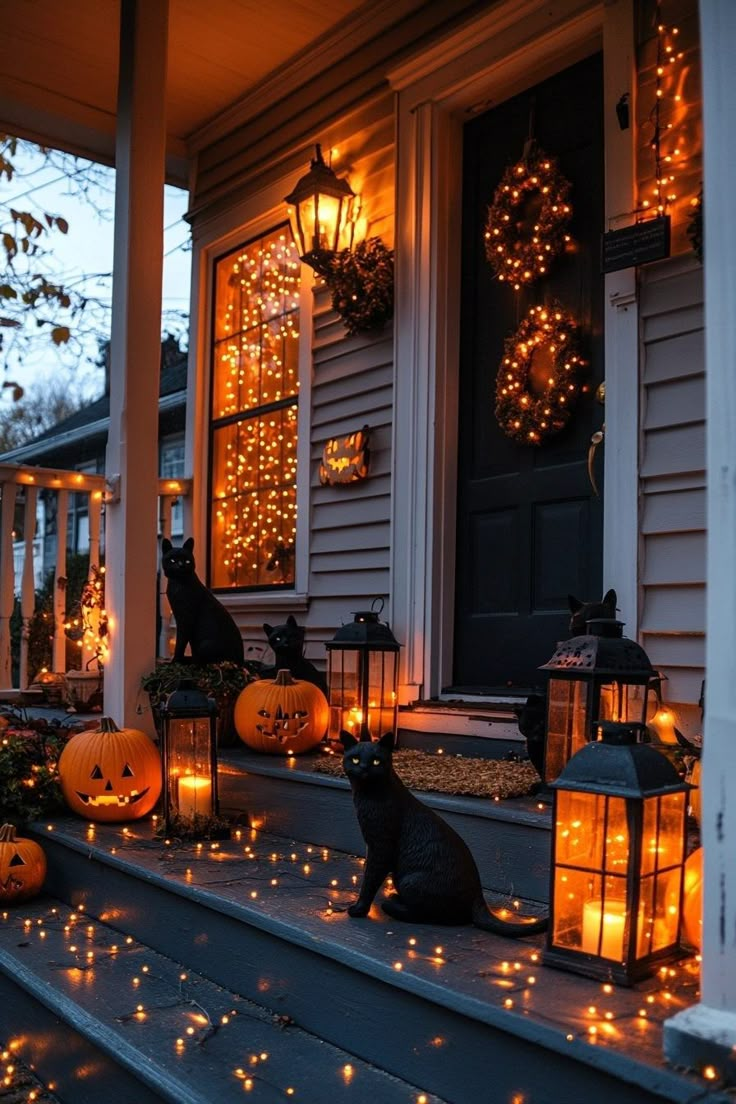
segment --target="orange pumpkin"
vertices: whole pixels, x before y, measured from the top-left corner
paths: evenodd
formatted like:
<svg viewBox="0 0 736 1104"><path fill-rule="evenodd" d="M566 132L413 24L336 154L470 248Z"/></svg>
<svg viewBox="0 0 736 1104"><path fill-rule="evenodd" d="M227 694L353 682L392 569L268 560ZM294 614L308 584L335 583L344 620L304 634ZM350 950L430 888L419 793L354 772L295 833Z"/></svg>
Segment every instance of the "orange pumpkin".
<svg viewBox="0 0 736 1104"><path fill-rule="evenodd" d="M46 858L41 846L34 841L16 836L16 828L10 824L4 824L0 829L0 904L13 903L25 901L39 893L42 887L46 873Z"/></svg>
<svg viewBox="0 0 736 1104"><path fill-rule="evenodd" d="M299 754L309 750L320 742L327 729L329 710L327 699L318 687L307 681L293 679L289 670L280 670L274 680L264 679L255 681L246 686L237 699L234 715L235 727L241 739L254 750L274 754Z"/></svg>
<svg viewBox="0 0 736 1104"><path fill-rule="evenodd" d="M117 822L138 819L151 811L158 800L162 783L161 760L157 747L145 733L135 729L120 728L109 718L102 718L98 729L83 731L73 736L65 746L59 760L60 782L65 799L72 811L89 820L104 822Z"/></svg>
<svg viewBox="0 0 736 1104"><path fill-rule="evenodd" d="M691 790L689 796L691 812L699 826L701 822L701 810L702 806L701 797L701 759L696 759L692 767L687 781L696 788Z"/></svg>
<svg viewBox="0 0 736 1104"><path fill-rule="evenodd" d="M683 936L687 943L700 950L702 941L702 864L703 852L701 847L694 851L686 861L684 871L684 881L682 915Z"/></svg>

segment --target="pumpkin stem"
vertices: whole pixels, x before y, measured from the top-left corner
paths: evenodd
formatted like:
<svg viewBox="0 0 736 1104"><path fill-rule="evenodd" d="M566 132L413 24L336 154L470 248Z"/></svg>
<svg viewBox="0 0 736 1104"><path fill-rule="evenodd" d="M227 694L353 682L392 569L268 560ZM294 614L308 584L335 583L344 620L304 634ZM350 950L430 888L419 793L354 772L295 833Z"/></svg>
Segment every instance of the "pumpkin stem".
<svg viewBox="0 0 736 1104"><path fill-rule="evenodd" d="M103 716L100 720L99 725L99 731L107 733L115 733L121 731L112 718Z"/></svg>
<svg viewBox="0 0 736 1104"><path fill-rule="evenodd" d="M0 842L9 842L11 843L16 842L16 828L13 824L5 823L0 829Z"/></svg>
<svg viewBox="0 0 736 1104"><path fill-rule="evenodd" d="M292 677L291 673L289 669L280 669L277 673L276 679L274 681L274 685L285 686L294 685L295 681Z"/></svg>

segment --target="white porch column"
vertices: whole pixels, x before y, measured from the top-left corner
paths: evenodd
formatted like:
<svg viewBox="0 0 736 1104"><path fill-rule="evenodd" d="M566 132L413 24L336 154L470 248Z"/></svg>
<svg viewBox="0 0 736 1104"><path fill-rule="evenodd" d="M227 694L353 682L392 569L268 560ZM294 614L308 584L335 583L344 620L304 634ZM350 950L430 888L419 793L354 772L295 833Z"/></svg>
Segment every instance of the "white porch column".
<svg viewBox="0 0 736 1104"><path fill-rule="evenodd" d="M702 978L700 1003L671 1018L665 1025L664 1053L671 1061L698 1068L711 1064L719 1074L736 1083L736 799L736 679L733 672L736 653L736 364L736 221L733 217L732 183L736 175L736 70L733 64L733 43L736 37L736 4L731 0L700 0L704 116L705 307L706 343L708 512L706 698L702 787L702 833L704 857Z"/></svg>
<svg viewBox="0 0 736 1104"><path fill-rule="evenodd" d="M106 460L106 477L115 490L108 496L105 540L107 608L110 614L110 656L105 673L104 695L105 711L119 724L142 726L135 709L141 675L152 668L155 660L158 455L158 405L163 253L163 199L165 156L165 92L167 49L168 0L122 0L116 156L116 187L111 359L110 429Z"/></svg>

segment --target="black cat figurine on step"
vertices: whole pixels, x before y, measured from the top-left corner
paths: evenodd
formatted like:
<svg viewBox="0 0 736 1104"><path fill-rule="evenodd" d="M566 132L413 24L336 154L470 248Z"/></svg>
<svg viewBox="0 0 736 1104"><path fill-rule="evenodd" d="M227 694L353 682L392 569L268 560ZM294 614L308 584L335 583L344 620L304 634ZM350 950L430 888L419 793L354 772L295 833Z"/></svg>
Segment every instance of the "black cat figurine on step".
<svg viewBox="0 0 736 1104"><path fill-rule="evenodd" d="M362 883L358 898L347 910L351 917L366 917L376 895L387 877L391 875L396 893L382 901L382 910L395 919L403 921L452 925L471 924L500 935L520 937L547 929L547 917L521 917L504 908L505 917L492 912L484 900L478 868L466 843L442 818L415 797L396 774L392 764L393 734L388 733L375 743L363 738L359 741L350 733L343 731L340 738L345 750L343 765L351 786L356 813L367 850Z"/></svg>
<svg viewBox="0 0 736 1104"><path fill-rule="evenodd" d="M568 602L571 614L569 629L571 636L583 635L588 632L587 621L598 619L616 619L617 594L615 590L609 589L600 601L594 602L583 602L570 593L568 597Z"/></svg>
<svg viewBox="0 0 736 1104"><path fill-rule="evenodd" d="M261 678L275 678L279 670L288 668L293 678L310 682L317 686L327 696L327 685L324 675L308 660L303 657L305 634L305 628L298 625L294 616L290 614L285 623L274 627L267 623L262 624L269 645L274 654L275 660L273 667L264 667L258 672Z"/></svg>
<svg viewBox="0 0 736 1104"><path fill-rule="evenodd" d="M196 575L193 552L194 540L189 537L179 549L166 538L162 540L162 569L168 581L166 593L176 622L176 641L173 662L186 662L185 651L189 644L192 664L199 665L228 661L244 665L244 652L241 634L231 615Z"/></svg>

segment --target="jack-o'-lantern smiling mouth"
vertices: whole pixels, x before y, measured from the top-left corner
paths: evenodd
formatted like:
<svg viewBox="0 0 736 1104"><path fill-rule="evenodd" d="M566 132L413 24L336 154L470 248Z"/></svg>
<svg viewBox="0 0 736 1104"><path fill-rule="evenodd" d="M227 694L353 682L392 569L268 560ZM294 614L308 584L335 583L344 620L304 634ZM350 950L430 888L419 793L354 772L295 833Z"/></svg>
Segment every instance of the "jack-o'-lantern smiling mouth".
<svg viewBox="0 0 736 1104"><path fill-rule="evenodd" d="M0 891L3 893L14 893L22 889L24 884L21 880L11 873L4 881L0 881Z"/></svg>
<svg viewBox="0 0 736 1104"><path fill-rule="evenodd" d="M259 716L273 721L272 725L256 724L255 729L261 736L284 743L296 737L308 726L308 711L295 710L292 714L283 711L279 704L273 716L266 710L259 710Z"/></svg>
<svg viewBox="0 0 736 1104"><path fill-rule="evenodd" d="M120 807L127 805L134 805L142 799L149 791L150 787L146 787L143 791L133 791L128 795L117 795L113 793L105 793L98 795L91 795L76 791L76 796L86 805L93 807L115 806Z"/></svg>

